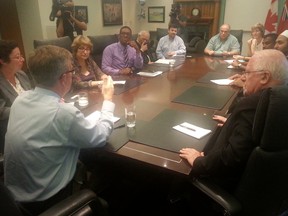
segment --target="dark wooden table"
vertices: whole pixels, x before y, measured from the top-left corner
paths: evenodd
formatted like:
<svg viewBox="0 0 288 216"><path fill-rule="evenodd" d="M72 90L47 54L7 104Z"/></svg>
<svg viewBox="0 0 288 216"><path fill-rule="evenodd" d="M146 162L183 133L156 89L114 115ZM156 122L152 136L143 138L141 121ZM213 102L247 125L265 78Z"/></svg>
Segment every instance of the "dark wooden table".
<svg viewBox="0 0 288 216"><path fill-rule="evenodd" d="M114 115L120 117L124 117L124 107L128 104L135 103L137 108L137 121L149 121L166 109L181 110L181 111L198 113L202 115L207 115L212 116L215 112L215 110L206 108L170 102L177 96L186 90L193 86L211 86L216 84L208 83L197 83L199 79L209 72L223 74L224 77L228 77L237 72L235 69L227 69L227 64L223 58L214 58L206 56L193 57L191 58L182 59L180 65L170 68L168 65L163 67L150 65L141 71L153 71L162 70L164 74L151 78L141 77L137 75L133 75L128 77L114 77L114 79L141 80L143 83L120 94L114 96L114 100L116 107ZM188 175L191 170L190 166L180 158L178 153L165 150L129 141L115 153L111 151L111 155L115 154L120 157L127 158L135 160L182 174ZM83 110L84 114L88 114L101 107L103 99L98 88L89 91L90 106ZM227 103L222 110L216 110L218 114L225 114L229 106L235 97L236 92ZM217 88L233 88L229 86L217 86Z"/></svg>

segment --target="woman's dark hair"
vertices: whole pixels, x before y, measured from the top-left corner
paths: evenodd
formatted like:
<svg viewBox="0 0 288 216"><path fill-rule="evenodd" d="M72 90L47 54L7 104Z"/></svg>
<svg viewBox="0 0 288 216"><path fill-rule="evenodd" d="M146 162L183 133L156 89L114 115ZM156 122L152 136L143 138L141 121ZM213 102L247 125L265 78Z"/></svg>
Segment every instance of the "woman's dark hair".
<svg viewBox="0 0 288 216"><path fill-rule="evenodd" d="M18 45L15 41L7 40L0 40L0 59L4 62L10 62L10 58L9 57L13 50L18 47ZM0 61L0 66L2 66L1 62Z"/></svg>

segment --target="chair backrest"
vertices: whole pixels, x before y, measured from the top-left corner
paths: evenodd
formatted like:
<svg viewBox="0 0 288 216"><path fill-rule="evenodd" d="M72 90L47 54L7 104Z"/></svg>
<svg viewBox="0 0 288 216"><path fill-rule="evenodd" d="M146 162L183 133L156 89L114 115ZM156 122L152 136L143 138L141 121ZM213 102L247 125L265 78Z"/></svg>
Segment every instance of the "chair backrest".
<svg viewBox="0 0 288 216"><path fill-rule="evenodd" d="M230 30L230 34L236 37L240 45L240 54L242 50L242 46L243 42L242 43L243 37L243 30Z"/></svg>
<svg viewBox="0 0 288 216"><path fill-rule="evenodd" d="M61 47L66 49L70 51L71 51L71 46L72 42L70 38L67 36L63 37L51 39L37 40L35 40L33 41L34 49L35 49L40 46L47 45L53 45Z"/></svg>
<svg viewBox="0 0 288 216"><path fill-rule="evenodd" d="M168 29L166 28L158 28L156 29L157 35L157 40L159 41L161 37L162 37L168 34Z"/></svg>
<svg viewBox="0 0 288 216"><path fill-rule="evenodd" d="M288 151L288 135L287 131L288 127L288 87L275 87L264 91L256 111L255 119L253 127L253 138L259 145L252 152L248 161L240 182L237 187L235 195L242 205L243 210L242 215L278 215L284 210L288 208Z"/></svg>

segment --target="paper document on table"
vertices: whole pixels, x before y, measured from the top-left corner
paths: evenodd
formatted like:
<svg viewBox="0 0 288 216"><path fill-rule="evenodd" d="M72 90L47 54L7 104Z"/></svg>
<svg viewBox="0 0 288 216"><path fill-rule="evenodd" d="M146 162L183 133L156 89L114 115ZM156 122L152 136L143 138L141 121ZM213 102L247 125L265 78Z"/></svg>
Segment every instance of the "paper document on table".
<svg viewBox="0 0 288 216"><path fill-rule="evenodd" d="M117 81L113 81L113 83L114 85L121 84L121 85L126 83L126 80L115 80ZM103 83L103 81L96 81L97 85L102 85Z"/></svg>
<svg viewBox="0 0 288 216"><path fill-rule="evenodd" d="M210 81L219 85L228 85L234 81L231 79L218 79L216 80L210 80Z"/></svg>
<svg viewBox="0 0 288 216"><path fill-rule="evenodd" d="M226 63L231 64L232 64L234 60L232 59L230 60L224 60Z"/></svg>
<svg viewBox="0 0 288 216"><path fill-rule="evenodd" d="M210 131L212 130L205 129L194 125L186 122L185 122L183 123L182 123L173 127L173 129L175 129L190 136L194 137L198 139L199 139L212 132Z"/></svg>
<svg viewBox="0 0 288 216"><path fill-rule="evenodd" d="M158 76L158 75L162 74L162 71L157 71L152 73L150 72L138 72L137 74L141 76L152 77Z"/></svg>
<svg viewBox="0 0 288 216"><path fill-rule="evenodd" d="M86 119L90 122L94 124L95 123L98 121L101 115L101 112L100 111L96 111L85 117L85 119ZM121 119L118 117L116 117L114 116L112 121L115 123L116 122Z"/></svg>
<svg viewBox="0 0 288 216"><path fill-rule="evenodd" d="M175 61L175 59L159 59L154 63L168 64L171 62L169 61Z"/></svg>

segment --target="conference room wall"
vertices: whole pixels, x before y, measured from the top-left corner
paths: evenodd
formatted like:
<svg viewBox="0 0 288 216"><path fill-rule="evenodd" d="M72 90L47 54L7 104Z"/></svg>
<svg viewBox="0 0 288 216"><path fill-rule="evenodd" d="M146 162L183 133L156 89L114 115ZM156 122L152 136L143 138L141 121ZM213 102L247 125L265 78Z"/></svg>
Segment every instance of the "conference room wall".
<svg viewBox="0 0 288 216"><path fill-rule="evenodd" d="M17 9L19 17L25 52L26 57L33 51L33 39L50 39L56 37L55 27L56 23L49 20L49 15L51 11L51 0L30 0L26 1L20 0L16 0ZM129 25L135 33L142 29L152 30L156 30L156 28L166 28L169 21L169 14L173 0L147 0L143 7L146 16L145 19L138 19L137 15L140 13L140 5L138 0L122 0L123 16L123 25ZM249 0L227 0L225 9L224 22L230 23L234 29L238 28L242 28L245 30L249 30L248 27L257 22L264 22L268 10L271 2L270 0L253 0L252 2ZM120 26L103 26L102 17L102 7L101 0L74 0L75 5L82 5L88 7L88 30L84 32L84 35L100 35L113 34L118 32ZM148 23L148 7L152 6L165 6L165 23ZM247 47L245 43L248 39L250 35L249 31L245 31L243 39L243 54L247 53ZM251 14L252 20L248 19ZM245 10L245 14L241 13ZM251 11L248 14L247 11ZM247 17L244 20L243 17Z"/></svg>

